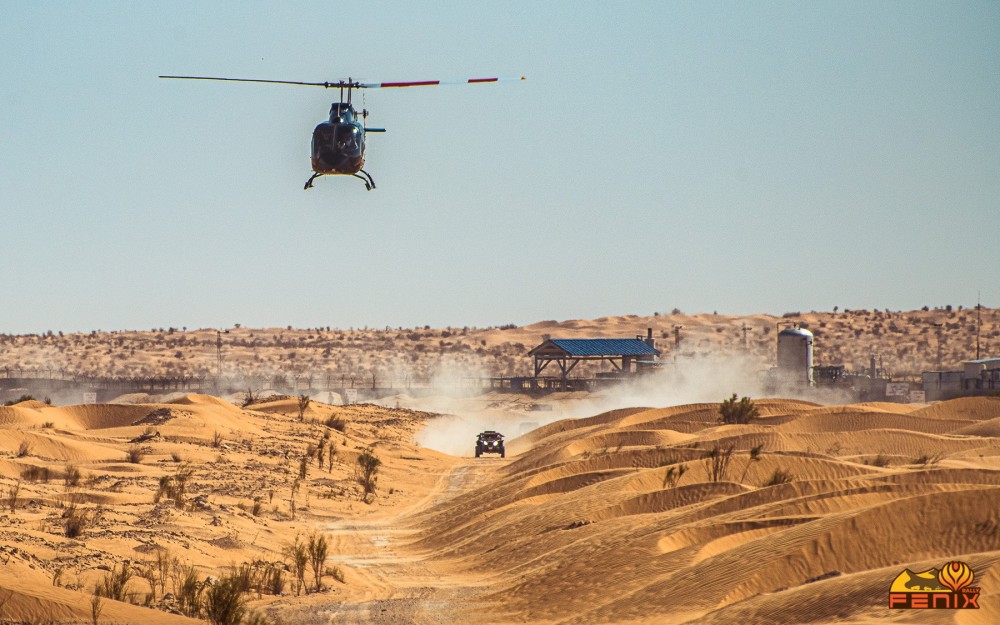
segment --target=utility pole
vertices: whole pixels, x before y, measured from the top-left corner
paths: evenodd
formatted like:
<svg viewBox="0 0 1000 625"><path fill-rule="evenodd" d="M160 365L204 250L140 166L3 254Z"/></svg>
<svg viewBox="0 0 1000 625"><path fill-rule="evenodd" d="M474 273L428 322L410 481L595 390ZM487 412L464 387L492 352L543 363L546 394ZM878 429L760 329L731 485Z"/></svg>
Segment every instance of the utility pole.
<svg viewBox="0 0 1000 625"><path fill-rule="evenodd" d="M976 360L980 360L980 342L981 320L981 292L977 292L977 316L976 339Z"/></svg>
<svg viewBox="0 0 1000 625"><path fill-rule="evenodd" d="M222 368L222 346L221 331L217 331L217 339L216 343L217 351L217 388L221 390Z"/></svg>
<svg viewBox="0 0 1000 625"><path fill-rule="evenodd" d="M744 350L749 350L748 332L752 331L752 327L749 326L748 327L744 321L741 328L743 337L743 344Z"/></svg>
<svg viewBox="0 0 1000 625"><path fill-rule="evenodd" d="M944 324L940 322L936 322L933 324L936 328L937 344L937 359L936 365L938 370L941 371L942 349L942 336Z"/></svg>

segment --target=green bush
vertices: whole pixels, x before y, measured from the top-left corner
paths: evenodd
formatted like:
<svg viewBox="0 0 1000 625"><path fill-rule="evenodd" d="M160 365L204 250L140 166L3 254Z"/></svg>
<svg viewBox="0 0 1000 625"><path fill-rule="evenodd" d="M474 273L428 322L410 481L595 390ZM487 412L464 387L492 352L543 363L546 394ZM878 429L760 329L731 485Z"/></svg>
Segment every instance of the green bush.
<svg viewBox="0 0 1000 625"><path fill-rule="evenodd" d="M749 397L744 397L737 401L737 394L734 392L731 398L724 400L720 406L719 415L719 422L725 424L746 424L759 416L759 411Z"/></svg>

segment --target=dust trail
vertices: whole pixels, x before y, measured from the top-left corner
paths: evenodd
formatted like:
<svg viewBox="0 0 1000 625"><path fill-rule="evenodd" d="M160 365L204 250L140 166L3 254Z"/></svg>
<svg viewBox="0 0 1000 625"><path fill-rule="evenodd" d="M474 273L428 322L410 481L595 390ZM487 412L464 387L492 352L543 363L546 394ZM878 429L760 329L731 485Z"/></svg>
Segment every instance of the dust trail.
<svg viewBox="0 0 1000 625"><path fill-rule="evenodd" d="M472 396L466 388L464 392L440 393L432 397L395 397L389 400L400 406L443 414L431 420L415 437L418 444L449 454L468 456L473 454L476 434L487 429L501 431L510 440L531 429L560 419L588 417L612 409L641 406L657 407L706 402L718 402L737 392L740 396L761 397L764 392L763 374L756 360L736 354L713 355L680 356L665 362L658 371L590 393L554 393L536 397L512 394L491 394ZM467 371L449 370L449 376L467 377L475 374Z"/></svg>

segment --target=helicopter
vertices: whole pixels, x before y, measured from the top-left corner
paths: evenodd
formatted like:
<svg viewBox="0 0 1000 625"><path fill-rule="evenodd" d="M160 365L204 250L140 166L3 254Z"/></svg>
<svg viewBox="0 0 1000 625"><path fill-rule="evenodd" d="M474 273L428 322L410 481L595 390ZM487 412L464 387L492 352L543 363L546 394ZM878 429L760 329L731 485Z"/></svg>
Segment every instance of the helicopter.
<svg viewBox="0 0 1000 625"><path fill-rule="evenodd" d="M371 128L366 126L368 111L364 108L359 115L352 103L352 93L354 89L398 88L460 84L479 84L513 80L525 80L524 75L517 78L475 78L453 81L429 80L423 81L364 83L351 79L334 82L311 82L219 77L162 75L160 79L202 80L261 83L322 87L328 89L335 88L340 90L340 101L332 103L328 120L318 124L312 132L311 155L312 176L305 182L304 189L312 188L314 179L326 175L339 175L352 176L363 181L367 190L375 189L375 182L371 174L363 169L365 161L365 143L367 133L385 133L386 128Z"/></svg>

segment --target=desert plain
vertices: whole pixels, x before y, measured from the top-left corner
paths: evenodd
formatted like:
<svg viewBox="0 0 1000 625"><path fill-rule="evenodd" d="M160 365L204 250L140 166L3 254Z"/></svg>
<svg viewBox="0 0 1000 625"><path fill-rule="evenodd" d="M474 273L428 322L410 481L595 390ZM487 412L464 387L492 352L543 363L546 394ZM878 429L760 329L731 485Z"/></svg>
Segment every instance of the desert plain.
<svg viewBox="0 0 1000 625"><path fill-rule="evenodd" d="M549 624L998 623L1000 615L1000 396L968 397L927 404L831 402L810 395L767 397L729 377L717 386L648 379L642 387L530 397L495 391L384 397L379 404L334 405L290 394L218 397L192 391L124 397L103 404L63 405L28 399L0 408L0 623L334 623ZM744 350L765 361L778 317L760 316L749 341L743 341L744 317L676 314L489 329L306 331L229 329L231 366L252 375L251 362L278 371L315 357L330 366L387 375L389 363L410 362L413 376L433 377L433 354L500 374L543 335L629 336L649 326L668 344L673 326L685 326L686 350L728 354ZM939 310L800 314L830 360L863 365L871 353L892 354L897 371L955 365L971 356L969 326L977 311ZM143 362L152 372L161 360L211 369L215 331L177 343L187 329L158 332L74 335L61 351L58 334L4 338L4 357L55 367L101 370ZM917 587L952 560L967 563L980 590L977 609L889 609L890 590L898 577ZM757 415L746 423L720 423L720 402L732 392L751 396ZM489 428L507 433L507 456L473 457L474 433ZM304 338L276 353L242 340L282 334ZM981 349L996 348L996 311L982 311ZM338 349L352 351L355 367L337 361ZM323 357L322 336L342 343ZM381 346L365 351L357 331Z"/></svg>

